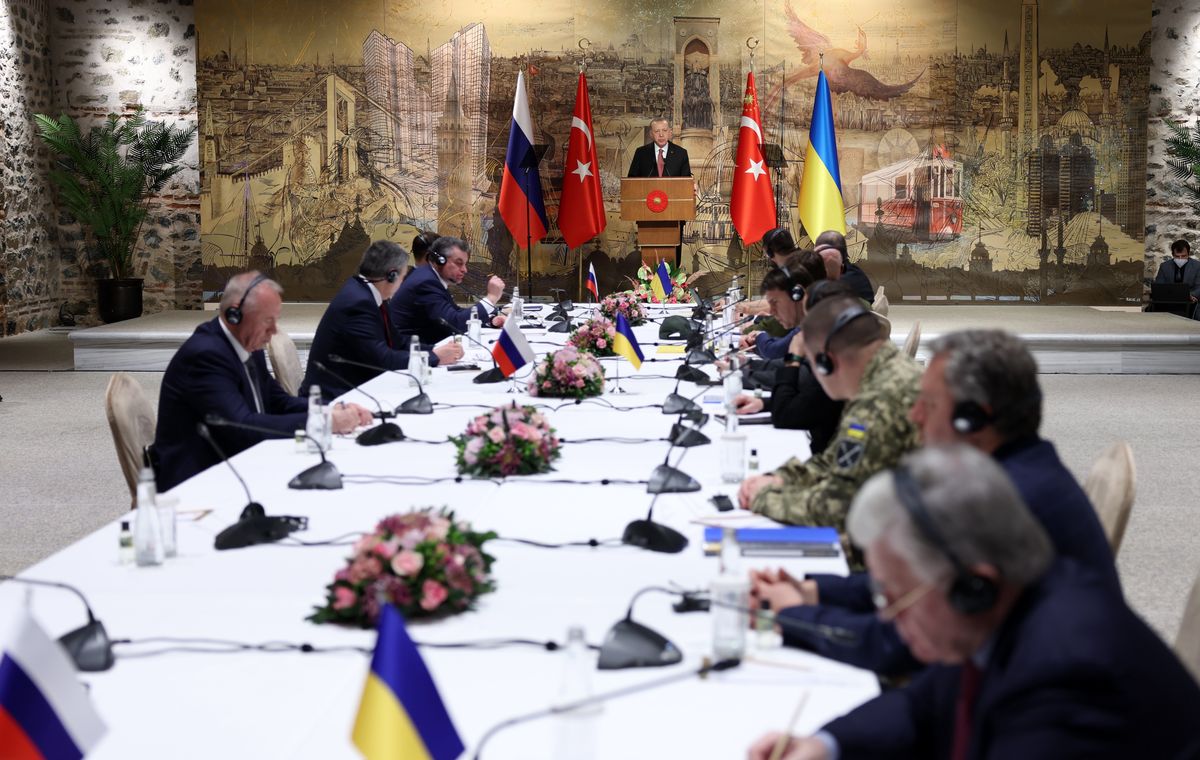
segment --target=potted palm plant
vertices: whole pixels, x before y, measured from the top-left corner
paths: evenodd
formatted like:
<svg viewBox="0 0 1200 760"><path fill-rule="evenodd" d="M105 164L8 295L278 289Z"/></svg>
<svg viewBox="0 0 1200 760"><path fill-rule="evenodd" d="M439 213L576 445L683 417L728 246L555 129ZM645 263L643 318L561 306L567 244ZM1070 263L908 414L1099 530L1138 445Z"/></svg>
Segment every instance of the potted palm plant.
<svg viewBox="0 0 1200 760"><path fill-rule="evenodd" d="M106 120L84 132L74 118L64 114L56 119L43 115L34 115L40 137L54 152L51 178L67 211L95 238L96 252L108 265L110 278L97 280L100 318L107 323L138 317L142 312L142 278L135 277L134 255L151 198L163 190L172 177L184 168L180 161L187 152L196 130L195 126L175 127L147 119L141 109L123 118L111 113Z"/></svg>

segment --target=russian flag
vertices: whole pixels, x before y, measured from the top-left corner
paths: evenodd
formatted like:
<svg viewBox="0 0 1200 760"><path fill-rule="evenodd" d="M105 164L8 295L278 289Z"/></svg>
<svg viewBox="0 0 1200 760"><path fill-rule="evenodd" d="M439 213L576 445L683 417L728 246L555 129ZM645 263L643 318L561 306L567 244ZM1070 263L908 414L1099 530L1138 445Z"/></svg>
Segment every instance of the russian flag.
<svg viewBox="0 0 1200 760"><path fill-rule="evenodd" d="M549 226L543 200L540 176L533 148L534 131L530 114L523 73L518 72L511 127L501 185L498 209L517 246L530 246L543 238Z"/></svg>
<svg viewBox="0 0 1200 760"><path fill-rule="evenodd" d="M522 333L515 319L506 320L503 328L492 350L492 354L504 377L510 377L515 371L534 360L535 353Z"/></svg>
<svg viewBox="0 0 1200 760"><path fill-rule="evenodd" d="M592 293L594 300L599 301L598 288L598 282L596 274L594 270L594 265L589 262L589 268L586 289Z"/></svg>
<svg viewBox="0 0 1200 760"><path fill-rule="evenodd" d="M95 748L107 730L77 678L75 670L62 647L51 639L26 613L19 613L4 643L5 648L0 658L0 755L18 760L50 760L82 758Z"/></svg>

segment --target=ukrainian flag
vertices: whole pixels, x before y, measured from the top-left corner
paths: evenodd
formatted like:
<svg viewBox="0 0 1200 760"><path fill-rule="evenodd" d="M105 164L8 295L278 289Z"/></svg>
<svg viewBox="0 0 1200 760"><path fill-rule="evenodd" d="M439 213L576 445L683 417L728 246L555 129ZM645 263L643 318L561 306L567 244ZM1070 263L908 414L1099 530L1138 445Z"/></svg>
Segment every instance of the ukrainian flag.
<svg viewBox="0 0 1200 760"><path fill-rule="evenodd" d="M385 605L381 612L376 645L352 735L354 744L368 760L453 760L461 755L465 748L444 706L433 680L406 629L402 614L391 605Z"/></svg>
<svg viewBox="0 0 1200 760"><path fill-rule="evenodd" d="M651 278L650 285L651 290L660 302L665 302L667 296L671 294L673 287L667 266L665 261L660 261L658 268Z"/></svg>
<svg viewBox="0 0 1200 760"><path fill-rule="evenodd" d="M635 369L639 369L644 357L631 326L623 314L618 314L615 327L616 333L613 343L613 349L616 354L625 358L633 365Z"/></svg>
<svg viewBox="0 0 1200 760"><path fill-rule="evenodd" d="M822 70L819 74L810 129L809 143L806 154L797 211L805 230L812 239L825 231L834 230L845 234L845 212L841 187L830 92L825 74Z"/></svg>

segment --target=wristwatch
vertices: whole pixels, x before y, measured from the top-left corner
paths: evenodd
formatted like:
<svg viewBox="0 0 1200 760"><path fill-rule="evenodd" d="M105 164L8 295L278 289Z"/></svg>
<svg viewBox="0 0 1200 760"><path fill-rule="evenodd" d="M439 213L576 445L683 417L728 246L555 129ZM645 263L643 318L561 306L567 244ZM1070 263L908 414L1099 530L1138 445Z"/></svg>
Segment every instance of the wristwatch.
<svg viewBox="0 0 1200 760"><path fill-rule="evenodd" d="M796 363L798 364L803 362L805 357L801 355L788 352L785 356L785 364L789 364Z"/></svg>

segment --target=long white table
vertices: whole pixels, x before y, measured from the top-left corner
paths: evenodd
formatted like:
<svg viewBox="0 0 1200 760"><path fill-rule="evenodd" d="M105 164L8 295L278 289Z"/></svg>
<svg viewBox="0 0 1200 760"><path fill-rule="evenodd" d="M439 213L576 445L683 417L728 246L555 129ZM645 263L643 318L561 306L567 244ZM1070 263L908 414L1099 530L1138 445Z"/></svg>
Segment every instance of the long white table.
<svg viewBox="0 0 1200 760"><path fill-rule="evenodd" d="M308 642L318 646L374 646L374 633L305 622L350 548L270 545L217 553L212 537L236 519L247 499L228 468L218 465L173 489L181 511L212 509L205 518L179 522L179 556L158 569L118 565L115 522L29 569L26 577L70 582L82 588L113 638L198 637L253 642ZM94 758L357 758L349 737L369 659L362 654L175 653L129 657L171 645L118 646L118 661L110 672L83 676L109 730ZM379 518L416 507L446 505L480 529L547 542L618 538L627 522L644 516L651 499L642 485L536 484L536 479L645 479L666 454L667 444L567 443L553 473L496 484L476 481L430 485L350 484L338 492L288 490L287 480L317 460L287 440L263 442L232 460L268 513L308 516L309 530L296 536L311 541L372 529ZM674 583L687 588L705 588L717 572L717 559L703 556L700 519L717 516L707 497L737 491L719 480L718 421L704 428L714 444L688 450L679 466L704 484L703 492L660 496L654 518L683 532L692 542L681 555L654 554L630 547L542 549L503 541L489 543L498 590L481 598L476 610L432 623L412 622L409 630L417 641L446 642L509 637L564 641L568 626L583 625L589 642L599 643L641 587ZM739 669L610 702L600 716L595 758L740 757L760 732L785 728L803 691L811 695L796 730L809 731L878 693L875 676L797 650L752 651ZM512 647L489 650L422 650L469 753L489 727L511 716L549 706L559 694L564 656L538 649ZM669 637L684 653L684 663L667 668L594 672L593 689L601 692L697 667L710 650L711 619L707 613L675 614L668 595L647 594L638 601L632 617ZM345 475L454 476L454 446L404 442L369 448L339 437L329 457ZM620 411L585 403L548 414L562 438L665 437L673 420L654 409ZM473 374L438 371L426 390L438 404L561 403L506 393L510 384L472 385ZM621 408L661 402L673 386L676 362L646 362L639 374L622 365L621 393L603 396ZM484 758L552 758L556 724L547 719L504 731L488 743ZM78 601L66 593L38 589L31 601L33 615L55 636L83 622ZM756 426L744 427L766 470L795 454L807 456L807 435ZM433 415L399 417L405 434L427 440L458 434L480 409L439 407ZM407 378L387 373L364 387L391 407L415 393ZM0 583L0 618L27 601L25 588ZM846 572L839 558L787 562L799 572ZM655 324L636 329L641 341L657 341ZM564 336L533 333L534 341L561 340ZM683 382L681 392L694 395L698 387ZM354 392L345 398L371 403Z"/></svg>

